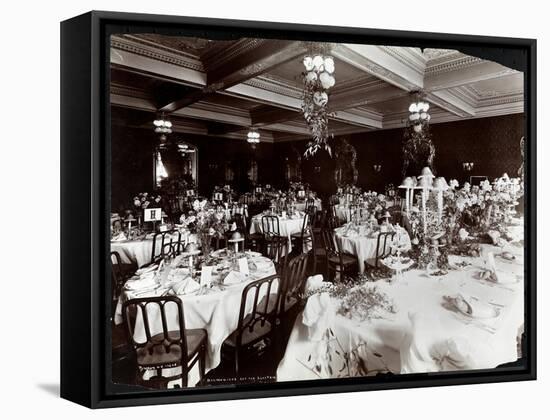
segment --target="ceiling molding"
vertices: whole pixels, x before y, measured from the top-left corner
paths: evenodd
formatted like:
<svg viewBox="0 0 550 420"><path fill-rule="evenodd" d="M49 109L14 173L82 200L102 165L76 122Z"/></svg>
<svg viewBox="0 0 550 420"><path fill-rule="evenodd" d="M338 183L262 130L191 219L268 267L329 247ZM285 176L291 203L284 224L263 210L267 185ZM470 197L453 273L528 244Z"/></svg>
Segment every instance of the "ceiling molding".
<svg viewBox="0 0 550 420"><path fill-rule="evenodd" d="M413 70L409 64L398 58L394 52L390 52L378 46L353 44L337 44L333 49L332 54L339 59L359 69L375 76L387 82L404 90L410 91L423 88L423 72Z"/></svg>
<svg viewBox="0 0 550 420"><path fill-rule="evenodd" d="M475 108L473 105L457 96L453 95L453 93L449 91L442 91L431 92L426 95L426 100L438 106L438 107L450 112L458 116L467 117L475 115Z"/></svg>
<svg viewBox="0 0 550 420"><path fill-rule="evenodd" d="M518 72L494 62L480 60L473 57L469 57L465 62L469 64L461 64L463 61L452 64L444 71L428 74L424 83L424 90L428 91L432 91L452 88L505 76L518 73Z"/></svg>
<svg viewBox="0 0 550 420"><path fill-rule="evenodd" d="M113 35L111 38L111 48L119 51L123 51L131 53L181 67L201 72L205 72L201 61L189 55L181 53L178 54L170 52L160 48L155 43L149 43L149 46L144 40L135 41L133 37L129 36L120 37L120 36Z"/></svg>

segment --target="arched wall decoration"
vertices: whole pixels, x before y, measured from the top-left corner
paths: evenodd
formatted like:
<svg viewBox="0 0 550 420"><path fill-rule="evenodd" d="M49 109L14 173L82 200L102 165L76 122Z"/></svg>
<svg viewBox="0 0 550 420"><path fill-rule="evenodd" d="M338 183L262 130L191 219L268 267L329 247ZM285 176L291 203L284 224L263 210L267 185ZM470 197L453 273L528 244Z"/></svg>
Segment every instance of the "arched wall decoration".
<svg viewBox="0 0 550 420"><path fill-rule="evenodd" d="M356 184L358 177L358 171L356 167L357 157L357 152L354 146L350 144L346 138L343 138L335 140L334 150L335 164L334 176L336 185L351 184Z"/></svg>

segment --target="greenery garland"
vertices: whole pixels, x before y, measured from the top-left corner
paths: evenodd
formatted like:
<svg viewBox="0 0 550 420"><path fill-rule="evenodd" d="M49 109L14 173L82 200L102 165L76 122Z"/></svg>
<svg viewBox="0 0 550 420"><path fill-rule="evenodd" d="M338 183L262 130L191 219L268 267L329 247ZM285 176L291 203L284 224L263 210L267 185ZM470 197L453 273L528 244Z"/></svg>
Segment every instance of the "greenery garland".
<svg viewBox="0 0 550 420"><path fill-rule="evenodd" d="M432 141L429 125L425 123L422 127L421 131L416 131L412 125L407 126L404 133L404 138L402 146L403 162L402 176L405 177L408 169L410 165L414 165L414 169L419 171L422 168L427 166L433 169L433 160L435 156L435 147Z"/></svg>

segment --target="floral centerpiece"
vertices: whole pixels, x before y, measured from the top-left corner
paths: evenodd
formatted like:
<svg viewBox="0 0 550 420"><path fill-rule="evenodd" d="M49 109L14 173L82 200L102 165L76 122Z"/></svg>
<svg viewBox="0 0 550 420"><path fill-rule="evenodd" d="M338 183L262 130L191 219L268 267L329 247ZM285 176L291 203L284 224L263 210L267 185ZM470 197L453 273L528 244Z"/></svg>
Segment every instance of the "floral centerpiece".
<svg viewBox="0 0 550 420"><path fill-rule="evenodd" d="M225 234L229 229L228 221L224 209L212 205L206 200L195 200L192 205L193 209L189 211L187 215L183 214L180 218L181 224L191 233L197 235L200 241L202 249L204 255L209 255L211 247L211 242L213 238L223 238Z"/></svg>
<svg viewBox="0 0 550 420"><path fill-rule="evenodd" d="M165 198L166 204L165 202L166 211L171 214L182 212L186 206L188 200L197 196L196 185L191 175L185 174L181 174L167 177L161 181L160 190L159 190Z"/></svg>
<svg viewBox="0 0 550 420"><path fill-rule="evenodd" d="M162 202L162 197L160 194L156 194L145 192L141 192L133 198L133 205L135 209L139 210L143 210L152 207L150 208L160 207ZM138 211L138 215L142 212Z"/></svg>

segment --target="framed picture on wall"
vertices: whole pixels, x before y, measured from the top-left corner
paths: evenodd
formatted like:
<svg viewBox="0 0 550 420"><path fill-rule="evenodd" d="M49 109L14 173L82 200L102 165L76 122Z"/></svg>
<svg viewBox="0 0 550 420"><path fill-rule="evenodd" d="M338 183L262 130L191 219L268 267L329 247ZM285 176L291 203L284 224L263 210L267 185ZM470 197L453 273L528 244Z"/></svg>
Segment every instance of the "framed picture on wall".
<svg viewBox="0 0 550 420"><path fill-rule="evenodd" d="M536 379L536 210L535 206L536 140L536 40L103 12L90 12L61 23L61 123L62 201L61 396L91 408L526 380ZM216 162L221 155L232 160L231 194L216 192L222 183ZM292 177L288 177L288 156L292 156ZM475 160L475 171L486 175L469 177ZM309 185L306 202L302 185Z"/></svg>

